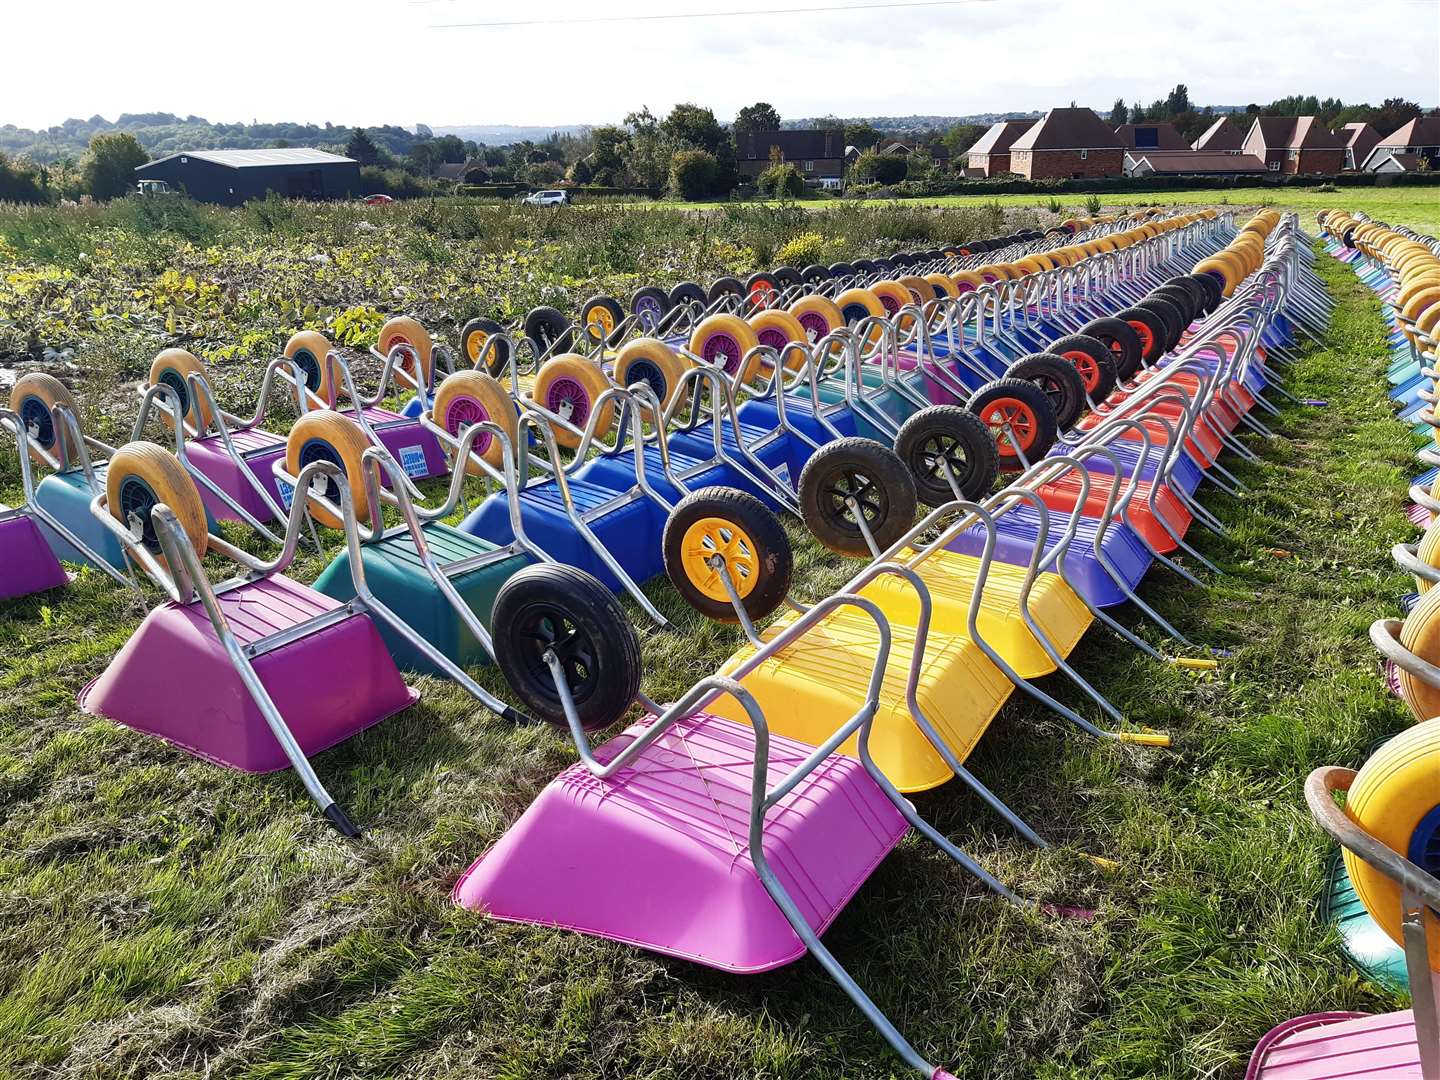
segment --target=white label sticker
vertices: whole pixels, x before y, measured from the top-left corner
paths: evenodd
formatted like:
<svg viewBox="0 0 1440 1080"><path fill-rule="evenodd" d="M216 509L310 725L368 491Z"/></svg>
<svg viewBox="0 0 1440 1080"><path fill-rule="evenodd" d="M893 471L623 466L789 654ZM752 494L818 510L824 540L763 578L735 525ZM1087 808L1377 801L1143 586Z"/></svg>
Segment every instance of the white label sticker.
<svg viewBox="0 0 1440 1080"><path fill-rule="evenodd" d="M293 500L294 486L287 481L277 478L276 483L281 502L288 512L291 507Z"/></svg>
<svg viewBox="0 0 1440 1080"><path fill-rule="evenodd" d="M400 448L400 462L407 475L413 478L422 478L429 474L423 447L416 445Z"/></svg>
<svg viewBox="0 0 1440 1080"><path fill-rule="evenodd" d="M772 472L781 479L788 485L794 486L789 472L788 463L782 462L772 468Z"/></svg>

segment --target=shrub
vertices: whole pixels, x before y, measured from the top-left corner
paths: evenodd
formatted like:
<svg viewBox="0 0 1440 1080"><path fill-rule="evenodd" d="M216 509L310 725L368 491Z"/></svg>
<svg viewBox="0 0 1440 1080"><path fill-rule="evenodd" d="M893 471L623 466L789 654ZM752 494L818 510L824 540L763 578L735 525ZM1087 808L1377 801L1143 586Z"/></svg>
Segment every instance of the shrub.
<svg viewBox="0 0 1440 1080"><path fill-rule="evenodd" d="M782 265L803 266L822 261L826 256L826 240L821 234L814 232L804 232L794 237L780 246L776 253L776 261Z"/></svg>
<svg viewBox="0 0 1440 1080"><path fill-rule="evenodd" d="M1098 195L1092 193L1086 197L1083 204L1088 215L1092 217L1099 214L1102 208L1102 201Z"/></svg>
<svg viewBox="0 0 1440 1080"><path fill-rule="evenodd" d="M133 171L150 159L133 135L121 131L95 135L89 143L89 148L82 163L83 182L86 191L97 199L115 198L135 190L136 179Z"/></svg>
<svg viewBox="0 0 1440 1080"><path fill-rule="evenodd" d="M702 150L682 150L676 152L671 159L669 174L669 189L673 196L690 201L700 200L713 192L718 176L718 163L714 155Z"/></svg>
<svg viewBox="0 0 1440 1080"><path fill-rule="evenodd" d="M798 198L805 193L806 187L803 176L793 164L778 162L765 170L758 178L757 184L759 193L777 198Z"/></svg>
<svg viewBox="0 0 1440 1080"><path fill-rule="evenodd" d="M0 202L40 203L46 201L46 195L40 184L39 171L26 160L10 161L5 154L0 153Z"/></svg>
<svg viewBox="0 0 1440 1080"><path fill-rule="evenodd" d="M874 181L883 185L897 183L905 179L908 169L907 161L902 157L882 155L873 151L867 151L859 155L853 169L855 175L863 180Z"/></svg>

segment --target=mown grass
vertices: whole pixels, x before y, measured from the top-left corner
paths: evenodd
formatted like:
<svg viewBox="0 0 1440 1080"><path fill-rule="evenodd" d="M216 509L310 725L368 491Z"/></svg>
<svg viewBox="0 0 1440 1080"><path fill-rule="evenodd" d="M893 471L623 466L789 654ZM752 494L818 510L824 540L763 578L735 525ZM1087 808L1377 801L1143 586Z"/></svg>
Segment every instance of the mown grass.
<svg viewBox="0 0 1440 1080"><path fill-rule="evenodd" d="M1440 231L1440 187L1343 187L1336 191L1321 191L1318 184L1313 188L1275 187L1238 187L1231 189L1190 189L1140 193L1103 193L1098 195L1105 213L1119 208L1158 205L1233 206L1238 207L1271 206L1283 211L1296 211L1312 226L1316 210L1342 207L1353 213L1361 210L1373 217L1432 233ZM1047 212L1052 202L1060 204L1065 216L1086 214L1086 193L1049 196L1028 194L956 195L897 201L883 205L905 206L917 204L950 209L983 207L994 205L1010 210L1028 208ZM835 200L820 199L799 204L817 209L832 206ZM723 203L679 204L694 209L722 207ZM655 203L651 206L675 205Z"/></svg>
<svg viewBox="0 0 1440 1080"><path fill-rule="evenodd" d="M0 608L0 1073L38 1077L640 1077L901 1077L899 1063L813 961L744 979L571 934L489 921L448 903L453 880L574 756L558 732L502 725L449 683L421 678L422 703L317 759L324 780L369 831L364 843L345 844L323 826L294 776L238 777L76 710L74 693L101 670L144 613L144 604L88 572L72 588ZM1307 349L1292 386L1330 407L1286 410L1259 466L1236 467L1253 490L1242 500L1206 494L1234 537L1199 541L1227 573L1202 592L1152 574L1145 594L1193 639L1234 652L1217 674L1191 674L1150 661L1094 629L1074 658L1135 722L1175 732L1173 751L1096 744L1025 701L1008 704L970 762L980 777L1062 846L1048 853L1025 848L956 783L916 799L920 809L1027 897L1097 909L1093 921L1059 918L1006 905L913 836L882 865L828 934L829 945L924 1052L965 1077L1234 1077L1260 1033L1288 1016L1324 1008L1392 1009L1398 1002L1348 969L1315 912L1327 844L1305 815L1300 782L1315 764L1359 762L1371 741L1405 726L1403 709L1386 695L1363 631L1372 618L1392 614L1408 582L1388 563L1389 544L1412 533L1401 508L1412 437L1391 419L1383 394L1385 353L1377 307L1346 269L1325 260L1321 270L1340 303L1324 346ZM680 629L643 632L650 690L663 699L715 666L737 643L733 629L698 623L662 583L649 590ZM792 529L801 560L798 591L815 597L846 570ZM1084 850L1119 861L1108 875L1078 856Z"/></svg>

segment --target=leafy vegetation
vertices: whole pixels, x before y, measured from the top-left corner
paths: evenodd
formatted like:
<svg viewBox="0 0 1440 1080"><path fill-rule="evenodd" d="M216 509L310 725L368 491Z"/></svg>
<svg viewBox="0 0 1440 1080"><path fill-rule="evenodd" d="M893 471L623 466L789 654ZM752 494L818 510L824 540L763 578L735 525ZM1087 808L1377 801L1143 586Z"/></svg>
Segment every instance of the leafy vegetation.
<svg viewBox="0 0 1440 1080"><path fill-rule="evenodd" d="M0 606L0 610L0 1073L22 1077L407 1077L900 1078L901 1065L817 965L807 959L761 977L734 977L573 934L490 921L449 904L454 879L574 756L560 732L502 724L446 680L421 679L422 703L318 757L327 785L370 828L364 844L343 844L320 821L294 775L237 776L75 709L76 690L105 667L150 604L87 572L64 591ZM1326 409L1285 408L1261 465L1235 465L1252 490L1241 501L1206 493L1234 538L1197 538L1227 574L1200 591L1153 574L1145 596L1194 639L1233 650L1217 675L1163 667L1094 629L1073 659L1136 722L1175 731L1173 752L1095 743L1025 700L1009 703L968 764L1061 846L1051 853L1027 849L957 783L917 798L922 811L1027 897L1097 909L1090 922L1011 907L913 838L886 860L830 931L826 941L925 1052L965 1077L1237 1077L1258 1035L1283 1018L1325 1008L1398 1008L1399 1001L1347 968L1315 910L1327 844L1308 822L1299 783L1315 764L1358 764L1371 740L1404 728L1404 711L1385 691L1363 631L1410 586L1387 559L1390 543L1414 535L1401 510L1412 439L1384 401L1384 333L1374 301L1343 267L1324 265L1340 307L1323 345L1305 348L1292 389L1333 403ZM155 225L120 210L0 211L0 356L42 341L79 343L81 394L87 408L137 377L158 344L194 343L233 378L221 397L248 403L258 359L299 323L344 335L380 308L419 310L432 324L626 284L766 265L782 250L844 254L985 227L987 210L838 206L819 213L761 207L707 216L612 209L530 216L504 208L418 204L399 213L261 203ZM663 701L731 652L737 630L699 622L662 582L648 590L678 629L644 632L648 689ZM847 569L795 530L798 595L811 598L833 588ZM1077 855L1083 849L1121 863L1106 875ZM0 493L18 483L12 459L0 466ZM310 581L324 562L312 556L295 573ZM122 423L103 411L96 423L114 438Z"/></svg>

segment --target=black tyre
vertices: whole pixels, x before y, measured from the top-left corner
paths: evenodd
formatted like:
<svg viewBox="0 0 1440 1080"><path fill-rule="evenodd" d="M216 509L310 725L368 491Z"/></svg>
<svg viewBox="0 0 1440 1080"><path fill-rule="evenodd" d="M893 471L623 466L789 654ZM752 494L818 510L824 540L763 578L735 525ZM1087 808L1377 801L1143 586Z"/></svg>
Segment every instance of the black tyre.
<svg viewBox="0 0 1440 1080"><path fill-rule="evenodd" d="M856 270L868 275L872 275L881 271L881 267L876 261L868 259L855 260L853 264Z"/></svg>
<svg viewBox="0 0 1440 1080"><path fill-rule="evenodd" d="M1139 368L1142 361L1142 346L1139 336L1125 321L1115 318L1103 317L1094 320L1082 327L1080 334L1100 340L1109 351L1114 362L1118 379L1123 382L1129 380Z"/></svg>
<svg viewBox="0 0 1440 1080"><path fill-rule="evenodd" d="M1125 309L1116 313L1115 318L1125 322L1135 331L1141 342L1141 355L1145 364L1155 364L1166 352L1167 328L1162 318L1152 311L1137 306Z"/></svg>
<svg viewBox="0 0 1440 1080"><path fill-rule="evenodd" d="M1162 300L1173 306L1182 325L1182 329L1189 326L1199 314L1199 307L1190 291L1180 285L1170 285L1156 289L1145 299L1149 300Z"/></svg>
<svg viewBox="0 0 1440 1080"><path fill-rule="evenodd" d="M801 271L802 280L810 284L820 284L830 280L832 274L826 266L819 264L811 264Z"/></svg>
<svg viewBox="0 0 1440 1080"><path fill-rule="evenodd" d="M875 272L879 272L889 274L893 273L897 268L897 264L890 258L883 257L878 259L870 261L875 268Z"/></svg>
<svg viewBox="0 0 1440 1080"><path fill-rule="evenodd" d="M832 277L836 278L849 277L854 276L856 272L856 268L850 263L838 262L828 267Z"/></svg>
<svg viewBox="0 0 1440 1080"><path fill-rule="evenodd" d="M800 473L799 496L802 517L812 534L826 547L841 554L869 557L871 553L860 527L846 502L853 496L869 530L882 551L893 544L913 526L918 503L914 479L896 453L872 440L851 436L826 445L814 454Z"/></svg>
<svg viewBox="0 0 1440 1080"><path fill-rule="evenodd" d="M588 299L581 308L580 323L586 336L593 344L609 343L618 326L625 318L625 312L620 303L612 297L600 295Z"/></svg>
<svg viewBox="0 0 1440 1080"><path fill-rule="evenodd" d="M667 575L687 603L711 620L734 623L739 621L720 574L710 560L722 559L748 616L754 620L772 613L788 595L793 573L793 556L787 535L779 520L753 495L733 488L714 486L700 489L683 498L667 519L661 544Z"/></svg>
<svg viewBox="0 0 1440 1080"><path fill-rule="evenodd" d="M773 269L771 273L775 281L783 288L792 288L803 283L802 273L794 267L786 266L781 266Z"/></svg>
<svg viewBox="0 0 1440 1080"><path fill-rule="evenodd" d="M553 356L573 351L576 332L564 315L555 308L543 306L534 309L526 316L523 327L526 338L531 342L538 356Z"/></svg>
<svg viewBox="0 0 1440 1080"><path fill-rule="evenodd" d="M965 499L975 499L987 494L993 486L999 471L999 455L994 436L979 417L959 406L939 405L923 409L906 420L896 437L895 452L913 475L918 499L929 507L937 507L955 500L955 495L941 465L946 466Z"/></svg>
<svg viewBox="0 0 1440 1080"><path fill-rule="evenodd" d="M1012 364L1006 371L1006 379L1020 379L1037 384L1045 393L1053 407L1057 424L1062 431L1067 430L1077 422L1086 409L1086 389L1083 378L1073 364L1063 357L1048 352L1031 354Z"/></svg>
<svg viewBox="0 0 1440 1080"><path fill-rule="evenodd" d="M1091 400L1097 403L1104 401L1115 389L1118 377L1113 357L1105 344L1096 338L1082 334L1068 335L1054 342L1047 351L1068 361L1076 368Z"/></svg>
<svg viewBox="0 0 1440 1080"><path fill-rule="evenodd" d="M1200 316L1208 299L1209 293L1198 280L1186 275L1181 275L1167 281L1162 289L1177 288L1183 289L1190 298L1190 309L1192 313L1192 320Z"/></svg>
<svg viewBox="0 0 1440 1080"><path fill-rule="evenodd" d="M1016 451L1016 443L1028 462L1033 464L1053 446L1058 434L1058 426L1054 408L1044 390L1032 382L1006 377L982 386L967 402L967 407L985 423L995 437L1001 468L1013 468L1021 466L1020 456Z"/></svg>
<svg viewBox="0 0 1440 1080"><path fill-rule="evenodd" d="M1209 274L1201 273L1188 275L1187 278L1195 283L1205 293L1205 300L1202 306L1203 314L1208 315L1218 307L1223 299L1223 294L1220 284Z"/></svg>
<svg viewBox="0 0 1440 1080"><path fill-rule="evenodd" d="M630 299L630 309L638 318L646 333L653 333L660 327L672 308L672 302L669 295L662 289L652 286L643 286L635 290Z"/></svg>
<svg viewBox="0 0 1440 1080"><path fill-rule="evenodd" d="M890 260L896 267L903 268L909 268L913 266L917 260L913 254L901 252L890 256Z"/></svg>
<svg viewBox="0 0 1440 1080"><path fill-rule="evenodd" d="M465 323L460 334L461 352L474 367L484 365L481 369L498 378L507 368L511 358L511 349L507 341L491 341L494 337L505 333L504 327L494 319L476 318Z"/></svg>
<svg viewBox="0 0 1440 1080"><path fill-rule="evenodd" d="M676 308L687 305L696 304L703 308L708 304L706 291L700 286L693 282L686 281L678 284L672 288L669 294L669 301L672 308Z"/></svg>
<svg viewBox="0 0 1440 1080"><path fill-rule="evenodd" d="M1163 352L1167 353L1175 348L1186 324L1183 314L1177 305L1169 300L1152 294L1139 304L1138 308L1151 312L1158 316L1165 327Z"/></svg>
<svg viewBox="0 0 1440 1080"><path fill-rule="evenodd" d="M530 714L557 726L568 726L552 674L542 655L553 647L567 674L567 684L583 727L588 731L603 728L622 718L638 694L641 677L641 655L638 637L615 597L594 576L564 564L543 563L529 566L512 576L499 590L493 608L491 627L496 663Z"/></svg>
<svg viewBox="0 0 1440 1080"><path fill-rule="evenodd" d="M722 277L715 280L711 285L706 296L707 302L711 304L725 296L734 296L742 298L746 296L747 292L744 284L734 277Z"/></svg>

